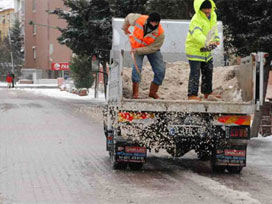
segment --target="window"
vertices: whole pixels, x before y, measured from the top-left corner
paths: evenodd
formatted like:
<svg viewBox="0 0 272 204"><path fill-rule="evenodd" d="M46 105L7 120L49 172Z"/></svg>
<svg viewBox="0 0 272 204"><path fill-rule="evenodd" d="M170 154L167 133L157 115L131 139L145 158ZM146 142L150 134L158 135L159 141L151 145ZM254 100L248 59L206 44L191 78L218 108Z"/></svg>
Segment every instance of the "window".
<svg viewBox="0 0 272 204"><path fill-rule="evenodd" d="M36 0L32 0L32 11L35 12L36 12Z"/></svg>
<svg viewBox="0 0 272 204"><path fill-rule="evenodd" d="M4 25L6 20L4 19L6 18L4 14L2 17L2 22Z"/></svg>
<svg viewBox="0 0 272 204"><path fill-rule="evenodd" d="M34 46L32 47L33 51L33 59L36 60L37 59L36 46Z"/></svg>
<svg viewBox="0 0 272 204"><path fill-rule="evenodd" d="M36 35L37 33L37 28L36 24L33 24L33 35Z"/></svg>

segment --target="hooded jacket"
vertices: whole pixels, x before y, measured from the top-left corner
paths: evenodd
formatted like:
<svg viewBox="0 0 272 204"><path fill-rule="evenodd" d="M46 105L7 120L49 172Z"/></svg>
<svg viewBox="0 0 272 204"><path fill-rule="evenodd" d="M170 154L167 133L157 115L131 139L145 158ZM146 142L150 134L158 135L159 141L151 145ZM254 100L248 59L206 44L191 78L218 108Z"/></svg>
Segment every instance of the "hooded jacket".
<svg viewBox="0 0 272 204"><path fill-rule="evenodd" d="M212 57L212 56L211 52L201 52L200 49L204 47L205 47L205 43L208 35L210 31L214 29L215 34L213 35L212 40L214 42L219 42L220 40L218 35L217 24L217 16L215 12L215 7L216 9L215 3L211 0L210 1L212 5L210 17L210 19L200 10L201 4L206 0L194 0L194 7L195 13L191 20L189 27L189 31L187 35L185 47L186 52L187 60L208 62Z"/></svg>
<svg viewBox="0 0 272 204"><path fill-rule="evenodd" d="M156 29L146 35L141 37L141 41L142 40L147 37L148 38L155 38L154 42L151 43L144 46L140 47L137 46L137 48L132 46L134 48L136 48L136 53L140 55L149 54L153 53L159 50L163 44L165 37L165 36L162 28L160 24ZM127 30L130 26L136 26L137 23L139 19L144 17L144 16L140 14L130 13L125 19L124 23L122 27L123 30ZM132 43L132 37L136 35L135 34L134 32L132 36L130 36L130 40ZM146 25L146 21L143 26L144 28Z"/></svg>

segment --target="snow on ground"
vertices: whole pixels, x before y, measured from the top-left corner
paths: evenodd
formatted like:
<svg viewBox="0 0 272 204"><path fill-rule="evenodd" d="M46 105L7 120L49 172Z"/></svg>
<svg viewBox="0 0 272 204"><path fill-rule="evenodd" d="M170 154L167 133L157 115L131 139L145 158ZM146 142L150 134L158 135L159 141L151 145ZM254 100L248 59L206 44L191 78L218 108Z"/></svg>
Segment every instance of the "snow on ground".
<svg viewBox="0 0 272 204"><path fill-rule="evenodd" d="M253 168L257 168L259 173L268 180L272 181L272 161L271 157L272 153L272 134L271 136L263 137L260 135L256 138L254 138L250 139L248 147L247 164L248 167Z"/></svg>
<svg viewBox="0 0 272 204"><path fill-rule="evenodd" d="M98 102L105 102L105 100L104 93L99 92L98 97L99 98L95 98L94 95L94 91L93 89L89 89L89 94L86 96L81 96L64 91L60 91L59 89L45 88L41 89L29 88L22 88L18 89L14 88L9 90L21 90L29 92L40 95L43 95L56 98L63 99L71 99L87 101L90 100Z"/></svg>
<svg viewBox="0 0 272 204"><path fill-rule="evenodd" d="M15 86L16 87L20 88L21 87L27 87L31 88L34 87L32 88L39 87L57 87L57 84L20 84L16 83ZM5 82L0 82L0 87L7 87L7 83Z"/></svg>
<svg viewBox="0 0 272 204"><path fill-rule="evenodd" d="M98 98L94 98L94 89L89 89L89 94L86 96L78 96L80 95L70 93L66 91L60 91L60 89L56 88L55 89L51 87L57 87L57 85L55 84L16 84L14 89L10 89L12 90L16 90L18 88L20 88L21 91L22 90L34 93L34 94L45 95L50 97L68 99L73 99L88 100L92 100L104 102L105 100L105 98L104 93L100 92L98 92ZM7 83L3 82L0 82L0 87L6 88L7 87ZM49 87L47 88L38 88L40 87ZM22 88L19 87L24 87Z"/></svg>
<svg viewBox="0 0 272 204"><path fill-rule="evenodd" d="M7 87L7 83L5 82L1 82L0 80L0 86L3 87Z"/></svg>
<svg viewBox="0 0 272 204"><path fill-rule="evenodd" d="M192 173L187 173L185 174L185 178L189 179L196 183L204 189L210 191L208 192L213 192L224 201L227 203L243 204L247 203L248 204L261 204L258 200L254 199L248 192L243 192L236 190L230 188L224 185L223 185L216 181L207 177Z"/></svg>
<svg viewBox="0 0 272 204"><path fill-rule="evenodd" d="M253 138L252 140L257 140L269 142L272 142L272 135L264 137L263 138L260 134L257 138Z"/></svg>
<svg viewBox="0 0 272 204"><path fill-rule="evenodd" d="M50 97L66 99L73 99L88 100L105 101L104 93L100 92L98 94L98 98L94 98L94 89L89 89L89 94L86 96L80 96L76 94L74 94L64 91L60 91L60 89L36 89L35 89L24 88L19 90L22 90L34 93L35 94L45 95Z"/></svg>

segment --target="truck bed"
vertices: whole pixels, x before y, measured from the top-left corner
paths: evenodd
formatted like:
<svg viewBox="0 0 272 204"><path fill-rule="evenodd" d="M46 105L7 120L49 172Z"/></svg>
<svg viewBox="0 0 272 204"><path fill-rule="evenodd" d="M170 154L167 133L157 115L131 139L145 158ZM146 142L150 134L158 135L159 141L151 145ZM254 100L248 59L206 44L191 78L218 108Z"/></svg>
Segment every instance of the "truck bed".
<svg viewBox="0 0 272 204"><path fill-rule="evenodd" d="M192 112L205 113L240 114L253 114L255 110L256 106L250 102L240 102L238 103L234 102L212 101L201 101L175 100L159 100L137 99L139 100L131 99L122 99L120 105L119 110L134 111L146 111L163 112L167 111L182 112Z"/></svg>

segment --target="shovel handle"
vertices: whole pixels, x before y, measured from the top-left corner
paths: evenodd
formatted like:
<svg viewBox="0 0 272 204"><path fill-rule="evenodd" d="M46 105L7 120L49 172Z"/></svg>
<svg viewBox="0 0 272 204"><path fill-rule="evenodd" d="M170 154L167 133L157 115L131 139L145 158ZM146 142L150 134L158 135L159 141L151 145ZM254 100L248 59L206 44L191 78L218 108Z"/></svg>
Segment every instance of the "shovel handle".
<svg viewBox="0 0 272 204"><path fill-rule="evenodd" d="M138 66L136 62L135 56L133 52L131 52L131 55L134 65L139 76L141 79L141 73Z"/></svg>

